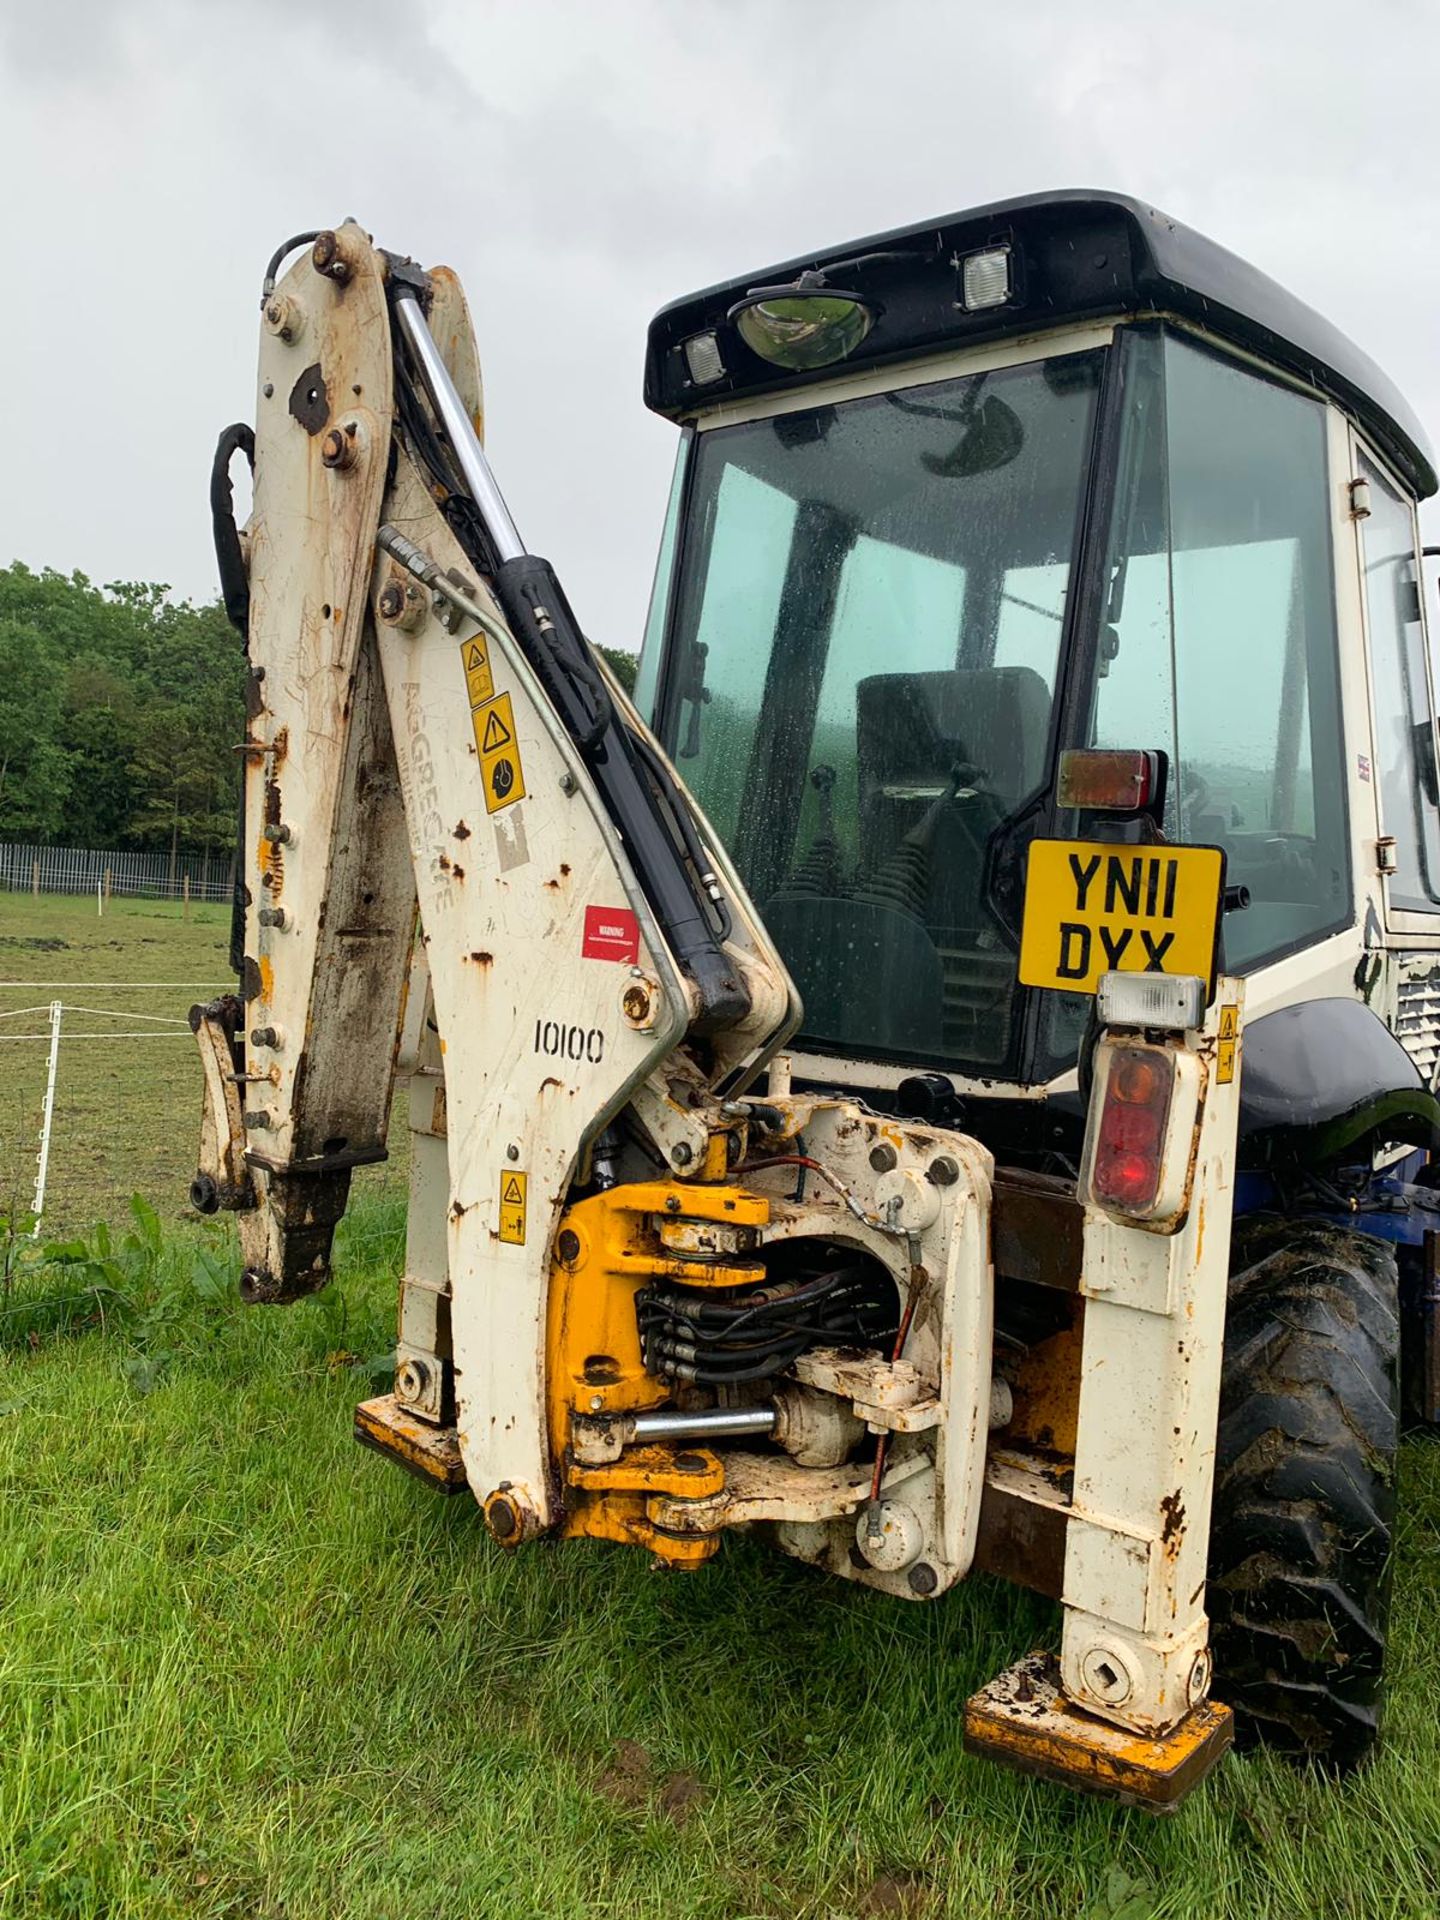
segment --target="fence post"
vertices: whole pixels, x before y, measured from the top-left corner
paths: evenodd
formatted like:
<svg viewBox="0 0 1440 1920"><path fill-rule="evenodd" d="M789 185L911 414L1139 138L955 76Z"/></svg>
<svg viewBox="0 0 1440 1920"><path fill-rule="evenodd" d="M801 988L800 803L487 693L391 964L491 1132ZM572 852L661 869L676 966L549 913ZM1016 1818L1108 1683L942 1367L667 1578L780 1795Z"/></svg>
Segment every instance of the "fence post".
<svg viewBox="0 0 1440 1920"><path fill-rule="evenodd" d="M187 871L183 876L183 900L182 917L187 923L190 919L190 878Z"/></svg>
<svg viewBox="0 0 1440 1920"><path fill-rule="evenodd" d="M32 859L32 896L38 899L40 888L40 861L37 857Z"/></svg>
<svg viewBox="0 0 1440 1920"><path fill-rule="evenodd" d="M43 1109L42 1126L32 1209L34 1220L31 1237L38 1237L43 1213L48 1172L63 1006L57 999L50 1004L50 1043L46 1087Z"/></svg>
<svg viewBox="0 0 1440 1920"><path fill-rule="evenodd" d="M107 864L104 870L104 896L108 900L112 897L113 885L112 867Z"/></svg>

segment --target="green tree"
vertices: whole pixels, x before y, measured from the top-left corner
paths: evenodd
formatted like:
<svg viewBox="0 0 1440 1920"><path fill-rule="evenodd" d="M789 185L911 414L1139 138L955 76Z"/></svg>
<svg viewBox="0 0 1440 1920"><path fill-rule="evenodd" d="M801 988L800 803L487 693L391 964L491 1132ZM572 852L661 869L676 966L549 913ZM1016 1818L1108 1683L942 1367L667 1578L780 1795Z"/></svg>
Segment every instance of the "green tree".
<svg viewBox="0 0 1440 1920"><path fill-rule="evenodd" d="M57 834L64 819L70 764L59 739L65 676L43 632L21 619L0 615L0 812L0 835L17 839L47 839Z"/></svg>
<svg viewBox="0 0 1440 1920"><path fill-rule="evenodd" d="M0 669L6 694L0 704L0 833L111 848L172 848L178 853L221 852L233 835L239 773L234 746L243 733L243 652L220 607L178 602L158 583L118 582L102 590L80 573L34 572L18 563L0 575Z"/></svg>

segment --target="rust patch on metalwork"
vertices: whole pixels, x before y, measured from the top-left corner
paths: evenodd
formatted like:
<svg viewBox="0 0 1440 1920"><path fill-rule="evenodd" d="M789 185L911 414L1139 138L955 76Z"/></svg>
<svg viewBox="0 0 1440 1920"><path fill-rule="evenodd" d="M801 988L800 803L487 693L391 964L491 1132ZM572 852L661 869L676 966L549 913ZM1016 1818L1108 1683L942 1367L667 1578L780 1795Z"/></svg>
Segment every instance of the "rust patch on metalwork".
<svg viewBox="0 0 1440 1920"><path fill-rule="evenodd" d="M452 830L453 837L462 841L470 837L471 830L462 818Z"/></svg>
<svg viewBox="0 0 1440 1920"><path fill-rule="evenodd" d="M392 1394L359 1404L355 1412L354 1438L360 1443L384 1454L447 1495L466 1490L467 1481L454 1429L432 1427L414 1418L399 1407Z"/></svg>
<svg viewBox="0 0 1440 1920"><path fill-rule="evenodd" d="M289 397L288 408L291 415L312 437L322 432L328 423L330 412L329 396L321 367L317 361L299 375Z"/></svg>
<svg viewBox="0 0 1440 1920"><path fill-rule="evenodd" d="M963 1740L966 1750L1070 1787L1099 1794L1158 1813L1171 1813L1224 1755L1233 1741L1233 1716L1229 1708L1210 1700L1195 1706L1169 1731L1149 1735L1101 1721L1081 1709L1065 1695L1054 1655L1037 1652L999 1676L966 1703Z"/></svg>
<svg viewBox="0 0 1440 1920"><path fill-rule="evenodd" d="M1184 1536L1186 1513L1181 1491L1177 1489L1163 1498L1159 1504L1163 1518L1161 1542L1168 1557L1174 1557Z"/></svg>
<svg viewBox="0 0 1440 1920"><path fill-rule="evenodd" d="M474 950L468 956L469 960L482 967L489 967L493 962L493 956L490 952L482 950Z"/></svg>

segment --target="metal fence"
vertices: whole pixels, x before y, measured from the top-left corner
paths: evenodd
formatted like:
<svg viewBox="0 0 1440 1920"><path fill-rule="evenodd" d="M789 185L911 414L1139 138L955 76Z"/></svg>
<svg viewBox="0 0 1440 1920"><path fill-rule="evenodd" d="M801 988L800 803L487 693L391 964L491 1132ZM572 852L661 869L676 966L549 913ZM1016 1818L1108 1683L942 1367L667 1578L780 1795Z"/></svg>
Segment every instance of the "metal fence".
<svg viewBox="0 0 1440 1920"><path fill-rule="evenodd" d="M229 855L209 858L190 855L171 856L168 852L141 852L0 843L0 890L135 897L229 901L233 887L233 858Z"/></svg>
<svg viewBox="0 0 1440 1920"><path fill-rule="evenodd" d="M184 1008L223 989L223 980L35 980L0 978L0 1216L23 1217L32 1244L83 1234L101 1220L120 1233L130 1224L129 1195L138 1190L166 1223L196 1219L185 1203L198 1149L203 1086L199 1059ZM391 1119L389 1162L357 1170L339 1247L342 1263L380 1264L397 1270L403 1260L409 1155L406 1094L402 1080ZM115 1088L141 1090L121 1110Z"/></svg>

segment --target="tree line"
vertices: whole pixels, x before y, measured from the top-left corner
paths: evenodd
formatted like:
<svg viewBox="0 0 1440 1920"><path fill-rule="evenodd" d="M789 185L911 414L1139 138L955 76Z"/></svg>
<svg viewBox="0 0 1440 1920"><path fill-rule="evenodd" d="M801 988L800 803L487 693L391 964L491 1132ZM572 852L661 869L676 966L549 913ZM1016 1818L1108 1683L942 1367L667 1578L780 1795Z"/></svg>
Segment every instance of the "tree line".
<svg viewBox="0 0 1440 1920"><path fill-rule="evenodd" d="M0 572L0 840L209 855L227 853L235 838L240 770L236 746L244 733L243 646L219 605L172 600L167 587L155 583L117 582L99 588L81 573L35 572L18 562ZM602 649L628 687L636 668L633 656Z"/></svg>

